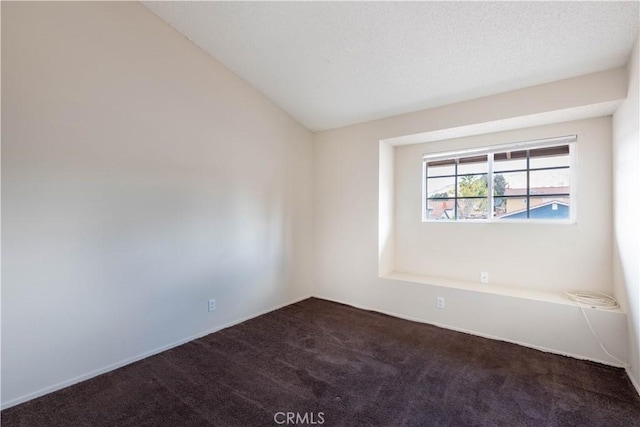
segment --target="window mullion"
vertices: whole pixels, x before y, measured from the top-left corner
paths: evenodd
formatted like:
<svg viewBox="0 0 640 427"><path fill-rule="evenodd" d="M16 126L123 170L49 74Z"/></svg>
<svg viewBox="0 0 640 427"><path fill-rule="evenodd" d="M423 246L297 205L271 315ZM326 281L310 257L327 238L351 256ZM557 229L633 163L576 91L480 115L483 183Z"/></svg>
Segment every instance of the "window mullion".
<svg viewBox="0 0 640 427"><path fill-rule="evenodd" d="M526 190L526 218L529 219L530 217L530 206L531 202L530 197L530 150L526 150Z"/></svg>
<svg viewBox="0 0 640 427"><path fill-rule="evenodd" d="M458 164L459 162L457 158L455 161L455 169L454 190L454 218L457 222L458 218L458 187Z"/></svg>
<svg viewBox="0 0 640 427"><path fill-rule="evenodd" d="M427 215L429 203L427 199L428 189L428 168L427 161L423 160L423 183L422 206L422 220L424 221L428 220L428 213Z"/></svg>
<svg viewBox="0 0 640 427"><path fill-rule="evenodd" d="M493 165L494 153L490 153L487 157L487 181L488 195L487 202L488 200L487 207L487 219L491 220L493 215Z"/></svg>

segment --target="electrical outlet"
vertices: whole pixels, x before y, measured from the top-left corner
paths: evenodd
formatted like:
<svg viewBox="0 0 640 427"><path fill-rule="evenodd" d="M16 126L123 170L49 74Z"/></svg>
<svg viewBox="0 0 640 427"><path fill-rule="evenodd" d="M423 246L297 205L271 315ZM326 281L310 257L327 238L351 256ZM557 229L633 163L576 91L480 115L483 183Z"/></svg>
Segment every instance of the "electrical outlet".
<svg viewBox="0 0 640 427"><path fill-rule="evenodd" d="M215 300L216 299L210 299L208 302L208 311L210 312L214 311L216 307Z"/></svg>
<svg viewBox="0 0 640 427"><path fill-rule="evenodd" d="M445 305L445 302L444 297L437 297L436 301L436 305L437 309L444 309Z"/></svg>
<svg viewBox="0 0 640 427"><path fill-rule="evenodd" d="M489 282L489 273L487 272L481 272L480 275L480 282L486 284L490 283Z"/></svg>

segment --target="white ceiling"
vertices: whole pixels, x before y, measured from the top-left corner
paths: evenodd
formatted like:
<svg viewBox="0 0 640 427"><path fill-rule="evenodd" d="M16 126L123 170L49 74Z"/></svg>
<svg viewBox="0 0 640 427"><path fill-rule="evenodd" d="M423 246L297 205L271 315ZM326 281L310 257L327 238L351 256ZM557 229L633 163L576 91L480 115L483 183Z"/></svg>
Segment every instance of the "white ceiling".
<svg viewBox="0 0 640 427"><path fill-rule="evenodd" d="M617 67L625 65L638 31L639 2L286 2L143 2L147 7L203 49L253 85L310 130L323 130L447 104Z"/></svg>

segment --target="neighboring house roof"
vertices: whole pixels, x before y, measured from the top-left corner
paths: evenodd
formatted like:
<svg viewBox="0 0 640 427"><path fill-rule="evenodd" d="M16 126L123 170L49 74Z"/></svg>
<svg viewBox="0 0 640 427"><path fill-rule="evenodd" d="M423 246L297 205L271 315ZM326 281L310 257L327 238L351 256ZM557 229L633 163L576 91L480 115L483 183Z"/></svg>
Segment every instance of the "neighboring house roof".
<svg viewBox="0 0 640 427"><path fill-rule="evenodd" d="M563 201L553 200L533 207L529 211L529 219L552 219L569 218L569 205ZM527 210L526 208L498 217L501 218L518 219L527 218Z"/></svg>
<svg viewBox="0 0 640 427"><path fill-rule="evenodd" d="M537 187L531 188L530 195L537 195L560 194L568 194L570 191L570 187L566 186L561 187ZM506 188L503 196L520 196L518 195L526 196L527 192L527 188Z"/></svg>
<svg viewBox="0 0 640 427"><path fill-rule="evenodd" d="M446 200L448 201L442 200L444 201L433 201L432 208L429 210L432 218L445 219L452 219L454 215L453 213L455 205L453 200Z"/></svg>
<svg viewBox="0 0 640 427"><path fill-rule="evenodd" d="M568 218L569 214L569 206L565 200L558 200L554 199L531 208L529 218L539 219L550 218ZM452 219L454 214L455 203L453 199L447 200L433 200L431 206L428 210L431 218L446 219ZM544 193L533 193L530 195L541 195L568 192L569 187L542 187L535 190L547 191ZM517 210L501 216L499 218L527 218L527 208ZM526 189L506 189L509 190L523 190L526 194ZM505 195L520 195L518 194L508 194L505 190ZM554 204L558 205L556 209L552 209Z"/></svg>

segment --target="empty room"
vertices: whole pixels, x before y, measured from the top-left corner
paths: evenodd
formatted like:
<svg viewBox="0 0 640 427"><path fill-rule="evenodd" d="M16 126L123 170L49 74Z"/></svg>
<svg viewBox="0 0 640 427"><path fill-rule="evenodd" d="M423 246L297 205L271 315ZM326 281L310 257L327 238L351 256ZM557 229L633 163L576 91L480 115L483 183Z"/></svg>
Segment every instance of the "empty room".
<svg viewBox="0 0 640 427"><path fill-rule="evenodd" d="M382 2L1 1L1 424L10 426L640 426L640 137L639 2Z"/></svg>

